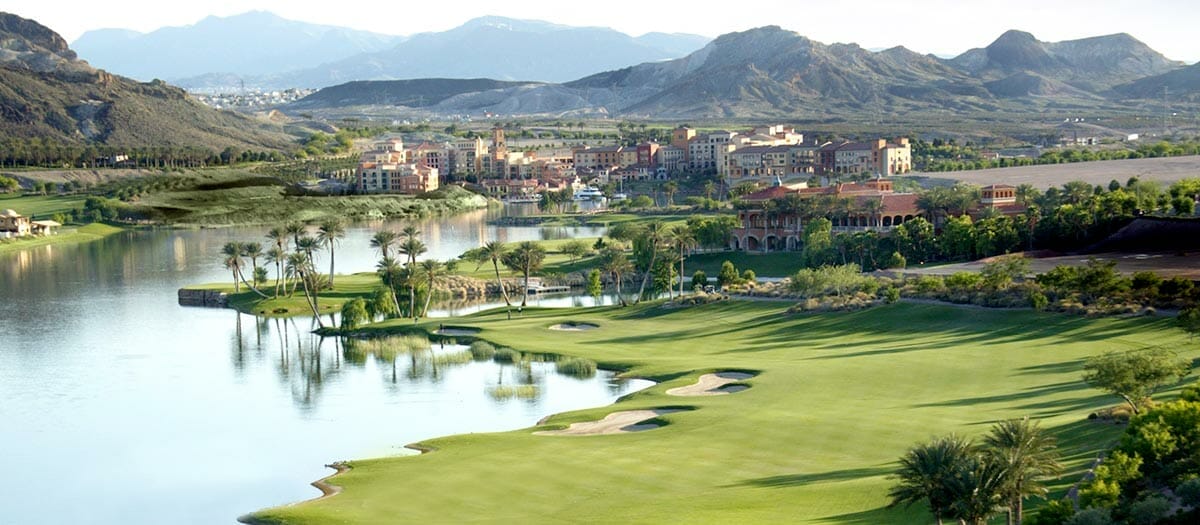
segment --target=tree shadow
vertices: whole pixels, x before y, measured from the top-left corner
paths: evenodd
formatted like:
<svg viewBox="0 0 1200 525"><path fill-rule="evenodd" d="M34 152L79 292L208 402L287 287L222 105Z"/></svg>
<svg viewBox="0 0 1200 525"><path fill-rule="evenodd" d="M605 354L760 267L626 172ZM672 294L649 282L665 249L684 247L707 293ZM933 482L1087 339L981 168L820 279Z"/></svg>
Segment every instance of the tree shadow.
<svg viewBox="0 0 1200 525"><path fill-rule="evenodd" d="M728 486L747 486L769 488L779 488L797 486L815 483L844 481L890 474L895 471L895 466L885 466L880 466L848 469L806 474L790 474L743 480Z"/></svg>

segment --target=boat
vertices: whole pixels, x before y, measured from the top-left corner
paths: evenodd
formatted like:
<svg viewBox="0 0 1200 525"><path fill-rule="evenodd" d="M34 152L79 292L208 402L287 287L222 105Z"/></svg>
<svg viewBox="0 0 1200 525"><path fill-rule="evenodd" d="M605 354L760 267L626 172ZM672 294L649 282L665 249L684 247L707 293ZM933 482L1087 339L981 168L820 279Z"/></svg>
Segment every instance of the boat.
<svg viewBox="0 0 1200 525"><path fill-rule="evenodd" d="M578 201L601 201L605 200L603 193L600 189L592 186L588 186L575 192L573 196L573 200Z"/></svg>
<svg viewBox="0 0 1200 525"><path fill-rule="evenodd" d="M539 203L541 199L539 195L509 195L502 198L502 202L509 203Z"/></svg>
<svg viewBox="0 0 1200 525"><path fill-rule="evenodd" d="M624 193L617 193L612 196L611 200L615 202L616 201L623 201L628 199L628 195Z"/></svg>

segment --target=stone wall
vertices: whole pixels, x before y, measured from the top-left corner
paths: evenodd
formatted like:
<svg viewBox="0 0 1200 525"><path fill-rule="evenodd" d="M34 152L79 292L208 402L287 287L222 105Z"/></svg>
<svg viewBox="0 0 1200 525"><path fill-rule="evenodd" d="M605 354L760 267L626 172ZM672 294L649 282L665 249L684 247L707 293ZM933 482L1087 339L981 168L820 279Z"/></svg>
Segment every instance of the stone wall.
<svg viewBox="0 0 1200 525"><path fill-rule="evenodd" d="M227 295L223 292L215 290L198 290L185 288L178 290L178 304L182 306L192 306L222 308L226 307L227 303Z"/></svg>

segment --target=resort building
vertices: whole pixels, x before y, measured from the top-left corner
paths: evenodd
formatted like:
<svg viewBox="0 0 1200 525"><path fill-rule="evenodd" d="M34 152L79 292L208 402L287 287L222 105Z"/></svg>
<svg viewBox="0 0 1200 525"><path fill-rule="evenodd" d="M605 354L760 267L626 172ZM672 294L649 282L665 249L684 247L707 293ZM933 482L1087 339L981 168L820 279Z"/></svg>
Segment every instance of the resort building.
<svg viewBox="0 0 1200 525"><path fill-rule="evenodd" d="M435 190L439 187L439 174L437 168L430 167L420 163L386 163L360 162L356 174L357 179L356 187L359 192L368 193L396 193L414 195Z"/></svg>
<svg viewBox="0 0 1200 525"><path fill-rule="evenodd" d="M843 184L812 188L803 183L788 185L778 182L772 187L741 197L742 206L738 213L739 227L734 230L730 240L730 249L763 252L800 249L807 217L823 217L832 221L834 232L871 231L886 232L923 214L917 206L917 195L913 193L895 193L890 179L876 179L859 183Z"/></svg>
<svg viewBox="0 0 1200 525"><path fill-rule="evenodd" d="M54 228L62 227L60 223L50 220L32 220L11 209L5 209L0 214L0 238L11 238L32 235L54 235Z"/></svg>
<svg viewBox="0 0 1200 525"><path fill-rule="evenodd" d="M889 142L885 139L863 142L828 143L820 147L817 158L817 174L865 174L887 176L909 173L912 168L911 147L907 138L900 138L893 142Z"/></svg>

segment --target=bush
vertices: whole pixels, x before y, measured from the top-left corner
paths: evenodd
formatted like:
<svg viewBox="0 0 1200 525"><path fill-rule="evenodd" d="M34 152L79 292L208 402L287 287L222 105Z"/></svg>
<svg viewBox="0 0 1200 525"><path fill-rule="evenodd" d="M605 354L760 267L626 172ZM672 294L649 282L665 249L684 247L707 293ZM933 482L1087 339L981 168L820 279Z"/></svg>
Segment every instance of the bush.
<svg viewBox="0 0 1200 525"><path fill-rule="evenodd" d="M757 281L756 274L752 269L748 269L743 272L741 279L743 283L754 285Z"/></svg>
<svg viewBox="0 0 1200 525"><path fill-rule="evenodd" d="M1075 512L1072 502L1068 500L1055 500L1049 502L1035 514L1024 520L1025 525L1062 525L1073 517Z"/></svg>
<svg viewBox="0 0 1200 525"><path fill-rule="evenodd" d="M1153 495L1135 503L1130 506L1128 516L1127 523L1134 525L1152 525L1158 522L1167 516L1172 507L1171 502L1164 497L1157 495Z"/></svg>
<svg viewBox="0 0 1200 525"><path fill-rule="evenodd" d="M1049 300L1042 292L1034 290L1029 293L1028 297L1030 306L1036 310L1045 310L1049 304Z"/></svg>
<svg viewBox="0 0 1200 525"><path fill-rule="evenodd" d="M900 300L901 295L900 290L894 286L890 286L885 290L884 295L885 301L889 304L895 303Z"/></svg>
<svg viewBox="0 0 1200 525"><path fill-rule="evenodd" d="M1077 513L1069 519L1064 522L1064 525L1112 525L1114 522L1108 509L1102 508L1087 508Z"/></svg>
<svg viewBox="0 0 1200 525"><path fill-rule="evenodd" d="M1180 499L1183 504L1195 507L1200 506L1200 478L1192 478L1182 483L1175 489L1175 493Z"/></svg>
<svg viewBox="0 0 1200 525"><path fill-rule="evenodd" d="M887 259L883 261L882 268L885 269L902 269L906 268L907 262L905 257L897 251L894 251Z"/></svg>
<svg viewBox="0 0 1200 525"><path fill-rule="evenodd" d="M470 353L475 361L484 361L492 358L496 353L495 347L486 341L473 341L469 348Z"/></svg>
<svg viewBox="0 0 1200 525"><path fill-rule="evenodd" d="M953 290L973 290L979 288L983 282L983 277L977 273L965 271L959 271L945 278L944 282L947 287Z"/></svg>
<svg viewBox="0 0 1200 525"><path fill-rule="evenodd" d="M595 362L584 358L574 357L562 359L556 362L556 371L561 374L579 378L590 378L594 376L598 367Z"/></svg>
<svg viewBox="0 0 1200 525"><path fill-rule="evenodd" d="M701 290L708 285L708 278L705 272L701 270L697 270L692 276L691 285L692 289L700 288Z"/></svg>
<svg viewBox="0 0 1200 525"><path fill-rule="evenodd" d="M521 359L521 353L510 348L505 347L496 349L492 358L495 363L505 363L510 364L519 362Z"/></svg>

